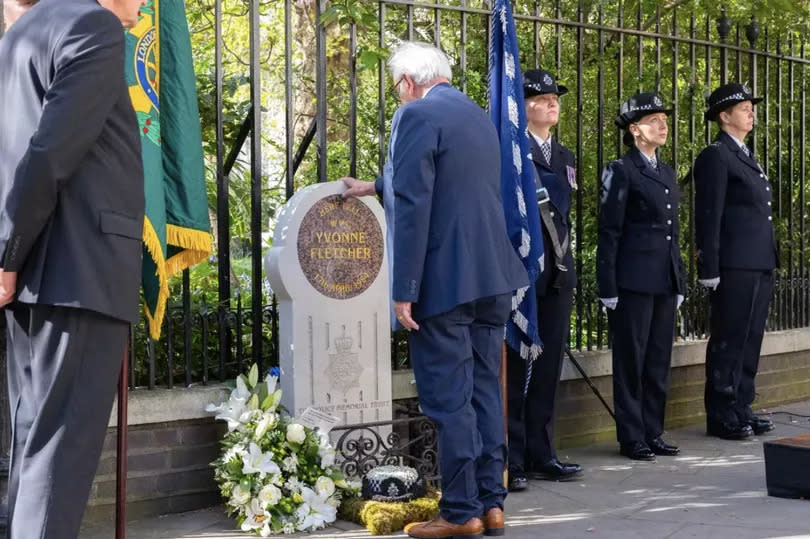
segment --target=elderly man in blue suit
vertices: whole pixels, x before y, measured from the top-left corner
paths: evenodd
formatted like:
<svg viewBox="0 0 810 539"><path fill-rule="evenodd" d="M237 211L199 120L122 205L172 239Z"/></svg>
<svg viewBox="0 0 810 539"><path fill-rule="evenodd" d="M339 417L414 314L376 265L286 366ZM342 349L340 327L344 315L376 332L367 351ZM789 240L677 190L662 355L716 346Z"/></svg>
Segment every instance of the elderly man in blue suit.
<svg viewBox="0 0 810 539"><path fill-rule="evenodd" d="M398 47L389 60L389 68L402 105L394 118L388 163L384 176L374 183L345 178L348 196L382 194L386 208L393 268L392 293L396 318L409 332L409 343L421 407L440 427L441 514L435 520L406 527L410 537L427 538L475 537L504 534L502 505L506 494L503 482L506 446L499 376L504 325L510 313L512 291L528 284L528 276L507 236L501 193L499 144L495 128L481 107L450 85L451 69L447 56L431 44L407 42Z"/></svg>

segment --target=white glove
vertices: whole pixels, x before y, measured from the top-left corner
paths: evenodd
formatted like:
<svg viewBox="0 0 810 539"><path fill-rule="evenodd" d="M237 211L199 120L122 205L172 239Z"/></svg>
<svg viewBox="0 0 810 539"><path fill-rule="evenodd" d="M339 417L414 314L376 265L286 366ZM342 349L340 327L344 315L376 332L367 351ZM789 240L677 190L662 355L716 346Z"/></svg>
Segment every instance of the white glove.
<svg viewBox="0 0 810 539"><path fill-rule="evenodd" d="M599 300L607 309L614 310L616 309L619 299L618 297L615 297L611 298L599 298Z"/></svg>
<svg viewBox="0 0 810 539"><path fill-rule="evenodd" d="M679 294L678 294L676 298L676 310L679 309L685 299L683 295Z"/></svg>
<svg viewBox="0 0 810 539"><path fill-rule="evenodd" d="M715 290L718 286L720 282L720 277L717 277L709 279L700 279L698 282L703 286Z"/></svg>

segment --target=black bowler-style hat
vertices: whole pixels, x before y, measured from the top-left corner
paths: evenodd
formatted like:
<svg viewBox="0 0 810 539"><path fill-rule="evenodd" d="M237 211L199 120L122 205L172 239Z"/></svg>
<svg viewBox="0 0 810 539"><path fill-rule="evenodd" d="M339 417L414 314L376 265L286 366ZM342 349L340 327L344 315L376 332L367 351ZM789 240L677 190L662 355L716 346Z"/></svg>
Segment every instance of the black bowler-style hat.
<svg viewBox="0 0 810 539"><path fill-rule="evenodd" d="M527 70L523 75L523 81L524 97L527 98L544 94L555 94L559 96L566 94L568 91L567 87L558 84L550 72L542 69Z"/></svg>
<svg viewBox="0 0 810 539"><path fill-rule="evenodd" d="M616 126L622 129L626 129L631 124L636 122L646 115L657 113L664 113L668 115L672 114L672 109L666 107L663 101L657 93L650 92L635 95L623 103L620 108L619 114L615 121Z"/></svg>
<svg viewBox="0 0 810 539"><path fill-rule="evenodd" d="M707 99L707 109L704 116L706 121L713 121L717 119L719 113L739 103L746 101L750 101L755 105L764 99L760 97L754 97L747 86L736 83L728 83L714 90Z"/></svg>

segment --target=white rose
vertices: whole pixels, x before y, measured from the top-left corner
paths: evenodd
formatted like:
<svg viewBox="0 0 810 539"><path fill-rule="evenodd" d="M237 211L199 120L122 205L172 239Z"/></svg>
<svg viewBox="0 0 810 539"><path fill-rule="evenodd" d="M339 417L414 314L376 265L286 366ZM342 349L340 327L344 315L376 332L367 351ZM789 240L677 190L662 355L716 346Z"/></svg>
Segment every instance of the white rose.
<svg viewBox="0 0 810 539"><path fill-rule="evenodd" d="M239 484L233 488L231 499L231 503L236 506L242 506L246 504L250 501L251 495L250 491L244 490Z"/></svg>
<svg viewBox="0 0 810 539"><path fill-rule="evenodd" d="M331 478L324 476L320 476L317 480L315 484L315 491L319 494L328 497L333 495L335 491L335 484Z"/></svg>
<svg viewBox="0 0 810 539"><path fill-rule="evenodd" d="M281 490L272 484L268 485L261 489L258 496L261 502L266 506L275 506L280 500L282 496Z"/></svg>
<svg viewBox="0 0 810 539"><path fill-rule="evenodd" d="M286 437L288 442L293 443L303 443L306 437L305 429L302 425L294 423L290 423L287 427Z"/></svg>

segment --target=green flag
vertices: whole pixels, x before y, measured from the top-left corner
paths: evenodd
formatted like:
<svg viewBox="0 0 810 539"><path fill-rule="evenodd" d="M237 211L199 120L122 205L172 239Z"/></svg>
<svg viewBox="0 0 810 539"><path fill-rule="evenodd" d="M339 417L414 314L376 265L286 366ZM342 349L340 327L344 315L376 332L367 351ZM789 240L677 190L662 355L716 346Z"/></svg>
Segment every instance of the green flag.
<svg viewBox="0 0 810 539"><path fill-rule="evenodd" d="M151 337L159 338L169 293L168 278L207 258L212 252L199 114L189 33L183 0L148 0L141 10L140 22L127 33L126 77L141 132L145 182L146 214L144 226L144 249L142 282L146 314Z"/></svg>

